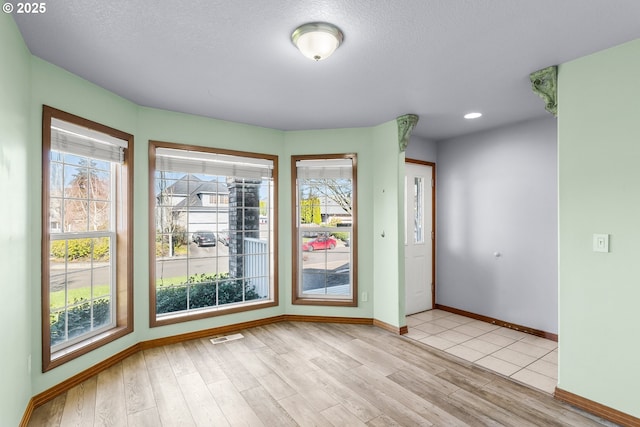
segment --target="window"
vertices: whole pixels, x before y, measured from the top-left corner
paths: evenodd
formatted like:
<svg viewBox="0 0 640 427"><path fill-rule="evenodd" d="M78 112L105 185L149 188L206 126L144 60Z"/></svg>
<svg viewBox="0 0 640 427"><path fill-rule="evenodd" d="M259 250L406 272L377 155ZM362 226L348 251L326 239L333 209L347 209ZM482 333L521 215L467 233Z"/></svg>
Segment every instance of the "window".
<svg viewBox="0 0 640 427"><path fill-rule="evenodd" d="M341 154L340 155L300 156L292 156L292 184L294 205L292 215L294 219L293 232L293 251L294 257L293 280L293 304L300 304L357 306L357 251L356 178L356 154Z"/></svg>
<svg viewBox="0 0 640 427"><path fill-rule="evenodd" d="M132 225L131 206L132 176L130 171L133 139L131 135L49 107L43 106L43 112L42 267L42 293L43 371L48 370L132 331Z"/></svg>
<svg viewBox="0 0 640 427"><path fill-rule="evenodd" d="M422 177L414 177L414 204L413 202L414 209L414 243L424 243L424 208L423 204L424 196L424 183Z"/></svg>
<svg viewBox="0 0 640 427"><path fill-rule="evenodd" d="M151 325L155 326L235 312L277 305L276 240L275 218L277 162L277 156L214 149L150 141L150 218L150 277Z"/></svg>

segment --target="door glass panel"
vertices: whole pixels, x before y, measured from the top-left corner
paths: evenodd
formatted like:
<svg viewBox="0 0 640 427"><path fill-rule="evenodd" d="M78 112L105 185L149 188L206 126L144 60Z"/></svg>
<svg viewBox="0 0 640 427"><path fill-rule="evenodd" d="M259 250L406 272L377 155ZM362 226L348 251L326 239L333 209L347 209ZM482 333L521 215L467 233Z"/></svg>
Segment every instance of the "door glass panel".
<svg viewBox="0 0 640 427"><path fill-rule="evenodd" d="M409 211L408 208L408 178L405 174L404 181L404 207L405 211L404 232L404 245L406 246L408 243L408 221L406 220L406 216L407 216Z"/></svg>
<svg viewBox="0 0 640 427"><path fill-rule="evenodd" d="M423 177L415 177L414 180L414 243L424 243L424 208L423 201L424 197L423 194L424 190L423 185Z"/></svg>

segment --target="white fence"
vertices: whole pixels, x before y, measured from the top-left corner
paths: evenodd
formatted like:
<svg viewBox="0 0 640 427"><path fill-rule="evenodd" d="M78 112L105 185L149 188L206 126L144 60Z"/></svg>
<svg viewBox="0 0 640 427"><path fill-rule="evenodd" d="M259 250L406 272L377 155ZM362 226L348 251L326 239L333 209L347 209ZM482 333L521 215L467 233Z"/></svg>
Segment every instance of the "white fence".
<svg viewBox="0 0 640 427"><path fill-rule="evenodd" d="M244 238L244 277L254 286L257 293L261 298L265 298L269 296L269 259L268 242L264 240L252 238Z"/></svg>

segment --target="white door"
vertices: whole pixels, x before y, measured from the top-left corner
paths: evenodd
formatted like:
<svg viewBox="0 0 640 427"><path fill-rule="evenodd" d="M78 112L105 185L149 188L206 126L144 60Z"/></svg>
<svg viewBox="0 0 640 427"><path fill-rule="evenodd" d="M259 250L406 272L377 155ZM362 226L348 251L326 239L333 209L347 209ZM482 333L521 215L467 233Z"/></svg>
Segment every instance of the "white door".
<svg viewBox="0 0 640 427"><path fill-rule="evenodd" d="M405 290L406 299L405 314L408 315L431 309L433 308L432 287L432 253L433 249L432 240L432 197L433 191L432 166L406 162L405 167Z"/></svg>

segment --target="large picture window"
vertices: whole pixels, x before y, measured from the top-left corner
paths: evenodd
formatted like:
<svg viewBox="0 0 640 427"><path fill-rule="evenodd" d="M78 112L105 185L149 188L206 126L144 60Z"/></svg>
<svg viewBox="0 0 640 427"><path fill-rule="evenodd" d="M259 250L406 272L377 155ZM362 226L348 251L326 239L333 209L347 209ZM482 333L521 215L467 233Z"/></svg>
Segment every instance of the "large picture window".
<svg viewBox="0 0 640 427"><path fill-rule="evenodd" d="M277 301L275 242L275 211L277 160L275 156L214 149L150 141L151 197L150 202L152 215L150 236L151 254L151 326L276 305Z"/></svg>
<svg viewBox="0 0 640 427"><path fill-rule="evenodd" d="M356 154L339 155L292 156L292 184L294 205L292 215L294 219L293 234L294 252L293 304L335 305L357 306L357 251L356 178Z"/></svg>
<svg viewBox="0 0 640 427"><path fill-rule="evenodd" d="M131 268L131 215L129 195L132 189L129 170L133 136L46 106L43 110L43 233L42 265L43 372L81 354L132 331Z"/></svg>

